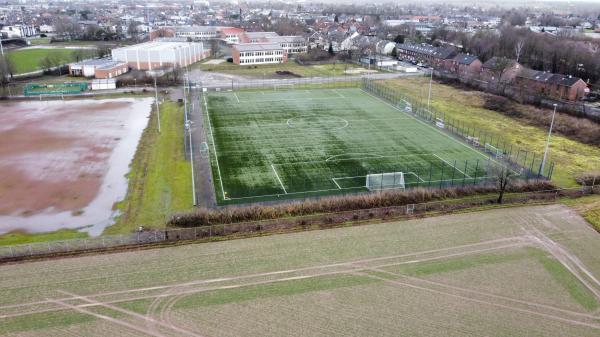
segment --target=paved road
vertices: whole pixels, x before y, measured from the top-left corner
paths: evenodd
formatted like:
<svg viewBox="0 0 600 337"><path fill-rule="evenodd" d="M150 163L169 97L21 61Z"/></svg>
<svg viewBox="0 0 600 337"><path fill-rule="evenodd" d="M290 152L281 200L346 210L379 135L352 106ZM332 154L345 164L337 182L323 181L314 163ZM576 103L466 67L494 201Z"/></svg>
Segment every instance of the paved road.
<svg viewBox="0 0 600 337"><path fill-rule="evenodd" d="M201 144L205 142L208 143L207 136L204 126L204 111L201 99L201 89L191 88L189 95L189 126L191 141L191 149L193 156L195 191L197 203L197 207L211 208L216 207L216 201L209 158L201 156Z"/></svg>

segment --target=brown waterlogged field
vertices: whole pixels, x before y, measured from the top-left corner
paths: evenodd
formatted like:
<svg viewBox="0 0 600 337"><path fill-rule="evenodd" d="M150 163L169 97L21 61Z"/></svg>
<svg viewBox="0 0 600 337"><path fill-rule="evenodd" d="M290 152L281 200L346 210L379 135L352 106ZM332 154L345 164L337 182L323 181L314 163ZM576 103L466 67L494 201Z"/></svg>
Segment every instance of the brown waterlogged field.
<svg viewBox="0 0 600 337"><path fill-rule="evenodd" d="M12 231L43 232L66 228L74 228L89 225L97 225L90 230L98 233L110 222L113 204L124 197L127 185L125 176L142 132L146 125L152 99L131 99L123 98L107 100L29 101L4 103L0 105L0 234Z"/></svg>
<svg viewBox="0 0 600 337"><path fill-rule="evenodd" d="M460 336L598 336L600 332L600 259L596 258L600 247L600 237L580 216L565 206L554 205L495 210L399 222L149 250L0 266L0 336L108 336Z"/></svg>

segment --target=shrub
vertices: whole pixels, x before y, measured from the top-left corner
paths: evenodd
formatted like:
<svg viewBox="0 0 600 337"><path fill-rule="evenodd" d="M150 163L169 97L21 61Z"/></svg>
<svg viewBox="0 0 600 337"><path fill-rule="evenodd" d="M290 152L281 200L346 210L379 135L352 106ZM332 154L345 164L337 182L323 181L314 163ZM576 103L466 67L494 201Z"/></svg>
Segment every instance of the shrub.
<svg viewBox="0 0 600 337"><path fill-rule="evenodd" d="M198 209L188 213L175 214L168 223L169 226L180 227L195 227L216 224L223 224L248 221L254 221L323 213L329 213L414 204L440 200L457 198L486 193L494 193L498 189L493 185L483 185L433 190L419 188L406 191L387 191L380 193L363 194L328 197L316 200L291 201L287 203L273 206L255 205L238 207L234 206L214 210ZM507 192L528 192L555 189L551 182L541 180L529 182L515 182L507 187ZM371 212L368 216L375 216Z"/></svg>
<svg viewBox="0 0 600 337"><path fill-rule="evenodd" d="M576 179L577 183L581 185L589 186L594 185L600 185L600 171L596 171L594 172L589 172L583 173L577 176Z"/></svg>

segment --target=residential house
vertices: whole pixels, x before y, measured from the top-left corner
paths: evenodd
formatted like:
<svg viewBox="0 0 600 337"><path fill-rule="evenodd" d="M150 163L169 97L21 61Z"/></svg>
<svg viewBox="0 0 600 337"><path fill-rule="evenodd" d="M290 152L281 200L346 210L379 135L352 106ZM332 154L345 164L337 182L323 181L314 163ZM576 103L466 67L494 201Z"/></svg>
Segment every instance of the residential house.
<svg viewBox="0 0 600 337"><path fill-rule="evenodd" d="M468 54L464 54L460 53L453 58L447 65L449 65L444 69L452 73L454 73L460 76L475 76L480 74L482 67L482 63L477 56Z"/></svg>
<svg viewBox="0 0 600 337"><path fill-rule="evenodd" d="M589 91L587 84L580 78L569 75L563 75L523 68L515 78L515 84L523 90L557 99L569 100L573 101L582 99Z"/></svg>
<svg viewBox="0 0 600 337"><path fill-rule="evenodd" d="M501 57L493 57L481 65L481 79L488 82L501 83L513 83L516 77L520 72L522 67L519 63L514 60Z"/></svg>

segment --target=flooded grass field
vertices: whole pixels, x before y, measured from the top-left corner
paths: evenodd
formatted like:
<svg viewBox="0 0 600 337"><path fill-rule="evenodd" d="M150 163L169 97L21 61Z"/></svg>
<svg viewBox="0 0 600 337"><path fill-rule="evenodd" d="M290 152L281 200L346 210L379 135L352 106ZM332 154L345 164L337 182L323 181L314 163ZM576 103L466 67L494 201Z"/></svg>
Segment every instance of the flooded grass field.
<svg viewBox="0 0 600 337"><path fill-rule="evenodd" d="M122 98L107 100L45 101L12 102L0 104L0 234L15 231L22 231L31 233L52 231L65 228L84 228L92 235L99 235L106 226L110 225L115 214L113 205L124 198L127 190L127 173L143 130L147 125L153 99L148 98Z"/></svg>

